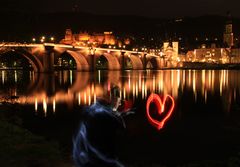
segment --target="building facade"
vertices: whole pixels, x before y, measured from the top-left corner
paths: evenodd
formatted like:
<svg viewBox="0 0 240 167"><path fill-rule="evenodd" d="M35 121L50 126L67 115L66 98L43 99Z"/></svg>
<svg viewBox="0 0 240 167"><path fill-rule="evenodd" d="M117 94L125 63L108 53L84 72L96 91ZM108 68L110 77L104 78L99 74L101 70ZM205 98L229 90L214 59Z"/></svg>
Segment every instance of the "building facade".
<svg viewBox="0 0 240 167"><path fill-rule="evenodd" d="M234 46L234 40L233 27L231 18L231 14L229 13L228 12L227 21L225 27L225 31L223 35L223 43L227 46L225 47L230 47Z"/></svg>
<svg viewBox="0 0 240 167"><path fill-rule="evenodd" d="M97 33L93 33L91 34L87 32L81 32L78 34L73 34L72 30L71 29L67 29L65 33L65 38L60 41L60 43L64 44L82 46L86 46L91 45L95 46L108 45L113 45L118 47L122 47L124 45L128 45L130 44L130 40L128 38L121 40L117 39L117 37L111 31L109 32Z"/></svg>
<svg viewBox="0 0 240 167"><path fill-rule="evenodd" d="M186 56L186 61L191 62L198 62L215 63L224 63L222 64L228 63L230 62L229 55L230 55L230 51L228 49L224 48L199 48L201 49L196 49L193 51L189 51Z"/></svg>

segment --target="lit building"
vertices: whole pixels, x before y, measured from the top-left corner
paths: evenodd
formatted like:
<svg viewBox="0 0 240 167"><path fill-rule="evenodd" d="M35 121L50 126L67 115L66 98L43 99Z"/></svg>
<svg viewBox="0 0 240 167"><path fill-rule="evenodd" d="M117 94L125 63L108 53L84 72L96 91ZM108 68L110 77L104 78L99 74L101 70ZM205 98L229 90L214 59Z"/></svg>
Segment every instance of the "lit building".
<svg viewBox="0 0 240 167"><path fill-rule="evenodd" d="M228 45L227 46L227 47L231 47L234 46L234 41L233 28L232 24L231 15L232 14L228 13L228 19L225 26L225 31L223 36L223 40L224 44Z"/></svg>
<svg viewBox="0 0 240 167"><path fill-rule="evenodd" d="M78 34L73 34L71 29L67 29L65 34L65 38L64 39L60 41L60 43L65 44L73 45L84 46L88 45L88 44L96 46L103 45L116 45L120 47L124 44L124 45L128 45L130 44L130 40L128 38L123 40L123 41L118 40L113 33L113 32L96 33L92 33L92 34L85 32L81 32Z"/></svg>
<svg viewBox="0 0 240 167"><path fill-rule="evenodd" d="M186 56L186 61L191 62L199 62L216 63L228 63L230 62L229 57L230 53L228 49L224 48L199 48L201 49L196 49L193 51L189 51Z"/></svg>
<svg viewBox="0 0 240 167"><path fill-rule="evenodd" d="M180 58L179 53L179 43L177 42L164 42L163 45L163 55L165 55L165 59L166 63L165 61L167 67L177 67L179 62L180 62L182 58Z"/></svg>
<svg viewBox="0 0 240 167"><path fill-rule="evenodd" d="M236 49L231 49L231 54L230 59L231 63L240 63L240 48L234 48Z"/></svg>
<svg viewBox="0 0 240 167"><path fill-rule="evenodd" d="M192 50L194 51L189 51L186 55L186 61L191 62L197 62L216 63L223 63L221 64L230 63L240 63L240 49L233 49L234 43L233 27L232 25L231 16L229 12L228 14L227 21L225 26L225 30L223 34L223 42L224 46L222 47L217 47L216 43L212 41L211 40L211 45L208 45L208 48L205 42L203 45L202 43L201 48L197 49ZM217 38L215 38L215 41L217 41Z"/></svg>
<svg viewBox="0 0 240 167"><path fill-rule="evenodd" d="M163 50L164 54L166 57L166 59L171 60L176 60L174 61L178 60L178 53L179 49L178 46L178 42L164 42L163 45Z"/></svg>

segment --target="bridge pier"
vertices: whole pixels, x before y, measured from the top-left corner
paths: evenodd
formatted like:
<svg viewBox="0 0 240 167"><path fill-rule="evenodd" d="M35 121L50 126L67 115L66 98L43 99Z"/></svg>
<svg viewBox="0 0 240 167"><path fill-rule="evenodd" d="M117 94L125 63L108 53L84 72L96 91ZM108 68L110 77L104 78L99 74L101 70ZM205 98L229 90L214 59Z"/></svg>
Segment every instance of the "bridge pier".
<svg viewBox="0 0 240 167"><path fill-rule="evenodd" d="M89 65L89 69L92 73L93 72L96 70L96 57L95 53L96 49L91 47L89 50L89 53L88 60L90 67Z"/></svg>
<svg viewBox="0 0 240 167"><path fill-rule="evenodd" d="M54 46L45 46L45 52L43 58L43 72L53 72L54 70Z"/></svg>
<svg viewBox="0 0 240 167"><path fill-rule="evenodd" d="M125 70L125 52L121 52L121 56L120 60L121 64L121 70Z"/></svg>
<svg viewBox="0 0 240 167"><path fill-rule="evenodd" d="M143 70L146 70L147 62L147 57L146 59L147 54L145 52L143 55Z"/></svg>
<svg viewBox="0 0 240 167"><path fill-rule="evenodd" d="M93 72L96 70L96 58L95 54L90 54L89 58L90 56L90 62L89 60L90 64L90 71Z"/></svg>

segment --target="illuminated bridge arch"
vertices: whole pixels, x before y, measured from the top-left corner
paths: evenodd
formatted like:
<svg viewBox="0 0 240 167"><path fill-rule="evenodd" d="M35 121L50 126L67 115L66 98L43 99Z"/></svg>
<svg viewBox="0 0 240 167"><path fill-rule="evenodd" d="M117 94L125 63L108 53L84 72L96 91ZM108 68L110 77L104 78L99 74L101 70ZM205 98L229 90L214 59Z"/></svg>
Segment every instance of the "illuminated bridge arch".
<svg viewBox="0 0 240 167"><path fill-rule="evenodd" d="M132 65L132 69L135 70L142 70L143 69L143 65L142 61L138 55L131 55L129 56L128 56L131 61Z"/></svg>
<svg viewBox="0 0 240 167"><path fill-rule="evenodd" d="M42 62L34 55L33 55L27 51L23 49L18 49L16 50L15 48L14 52L17 53L27 59L33 68L34 72L42 72L44 71Z"/></svg>
<svg viewBox="0 0 240 167"><path fill-rule="evenodd" d="M89 65L86 59L81 53L74 51L65 51L72 57L73 57L77 65L77 71L88 71L90 69L89 66Z"/></svg>
<svg viewBox="0 0 240 167"><path fill-rule="evenodd" d="M157 69L163 68L163 64L161 62L160 58L154 57L150 57L147 61L146 68Z"/></svg>
<svg viewBox="0 0 240 167"><path fill-rule="evenodd" d="M108 69L111 70L120 70L120 65L117 57L113 55L108 53L104 53L103 56L107 59L108 63Z"/></svg>

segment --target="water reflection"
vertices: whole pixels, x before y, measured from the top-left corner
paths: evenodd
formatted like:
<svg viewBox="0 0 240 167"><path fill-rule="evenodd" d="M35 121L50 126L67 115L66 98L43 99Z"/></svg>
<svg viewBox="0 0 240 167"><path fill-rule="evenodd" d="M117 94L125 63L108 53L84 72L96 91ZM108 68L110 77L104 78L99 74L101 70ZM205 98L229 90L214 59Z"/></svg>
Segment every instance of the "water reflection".
<svg viewBox="0 0 240 167"><path fill-rule="evenodd" d="M121 90L120 95L123 99L141 99L145 100L151 92L163 95L169 94L176 99L180 98L186 91L193 92L195 101L197 102L199 98L204 100L207 104L209 95L214 95L221 96L230 103L234 102L239 94L240 76L240 71L218 70L174 70L148 71L127 71L123 72L117 71L97 71L96 73L67 71L60 71L53 74L37 74L33 72L13 71L0 71L0 88L1 96L19 96L18 101L22 104L31 104L35 107L35 111L42 109L46 115L49 108L54 112L56 112L57 105L62 103L67 104L70 108L75 105L90 105L95 102L97 97L102 96L107 96L110 89L111 83L119 86Z"/></svg>

